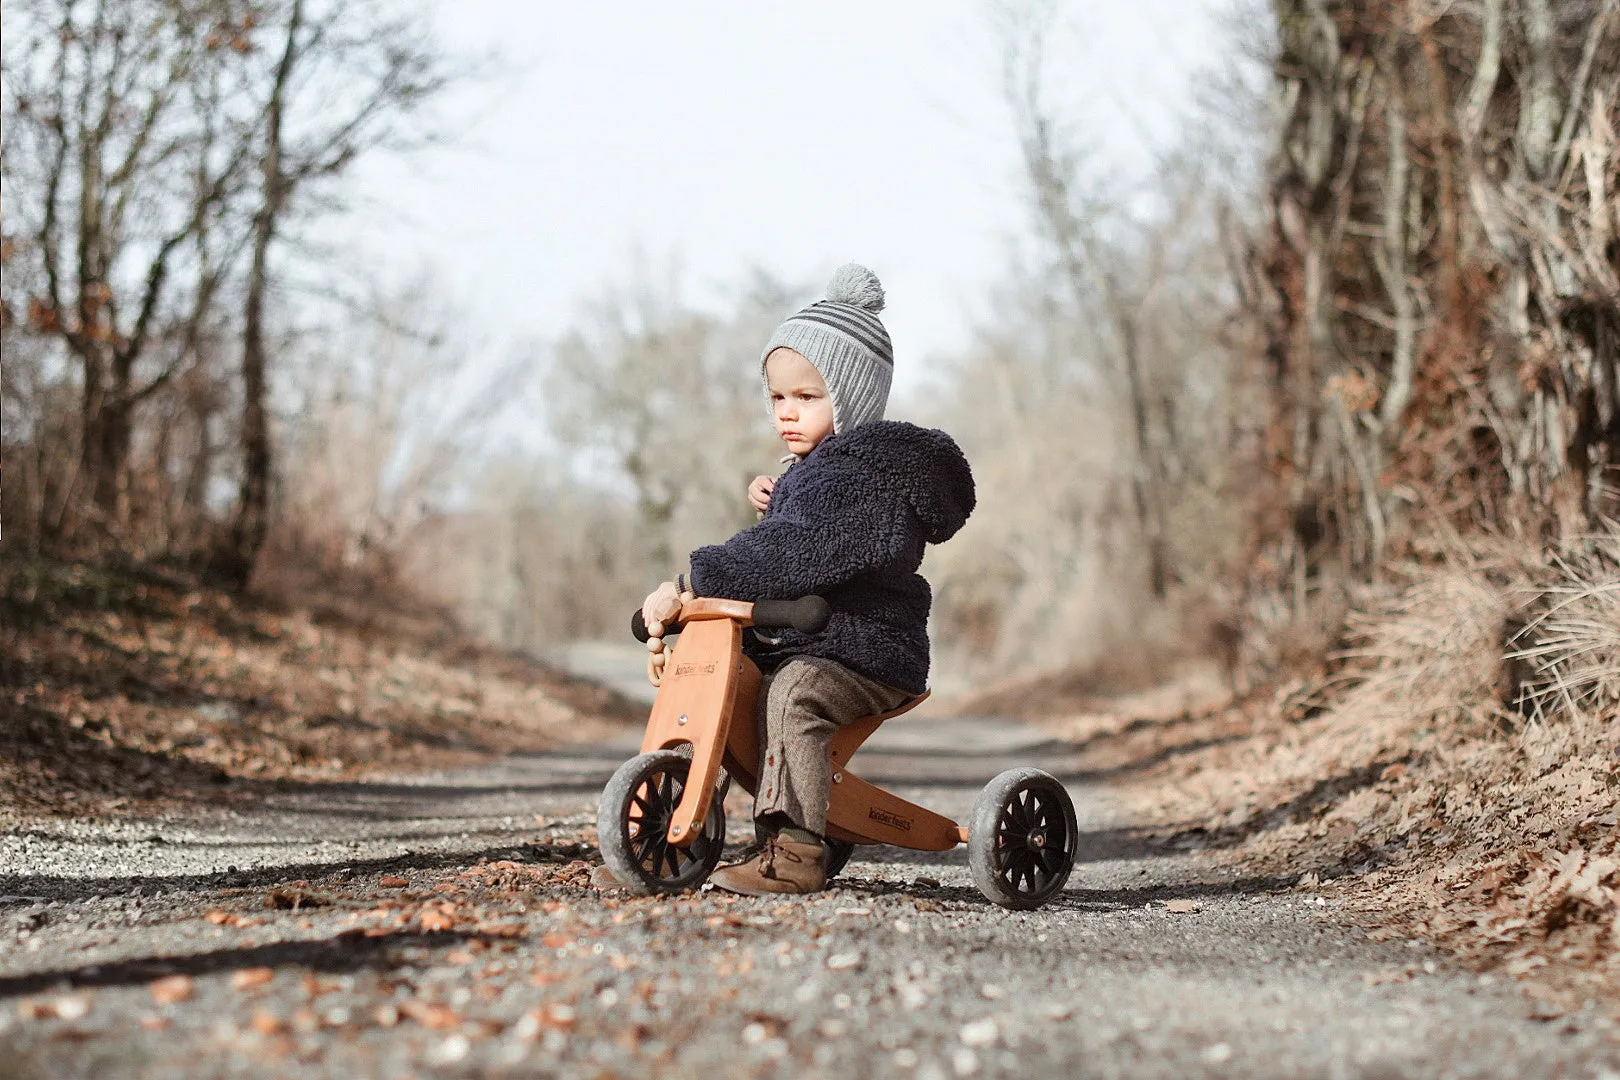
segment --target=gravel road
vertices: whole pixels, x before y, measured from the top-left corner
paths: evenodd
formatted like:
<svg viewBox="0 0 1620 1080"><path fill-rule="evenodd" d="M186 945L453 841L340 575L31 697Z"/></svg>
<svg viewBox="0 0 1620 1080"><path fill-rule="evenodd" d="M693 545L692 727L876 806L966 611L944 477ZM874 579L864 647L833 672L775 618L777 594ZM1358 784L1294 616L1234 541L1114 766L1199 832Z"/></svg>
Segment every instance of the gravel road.
<svg viewBox="0 0 1620 1080"><path fill-rule="evenodd" d="M1412 943L1372 941L1332 904L1278 882L1221 874L1195 853L1164 851L1119 817L1106 794L1039 733L1002 722L906 717L891 723L858 759L857 770L961 821L979 785L1003 767L1033 762L1066 778L1086 832L1082 863L1058 903L1020 915L989 906L972 887L960 850L941 856L863 848L829 893L792 902L729 898L713 892L673 899L631 899L590 887L595 794L637 739L510 759L476 770L378 782L289 787L250 812L101 824L63 823L0 837L0 1076L41 1077L907 1077L1581 1077L1620 1080L1620 1031L1595 1011L1544 1021L1505 983L1450 967ZM747 806L733 797L732 838L742 840Z"/></svg>

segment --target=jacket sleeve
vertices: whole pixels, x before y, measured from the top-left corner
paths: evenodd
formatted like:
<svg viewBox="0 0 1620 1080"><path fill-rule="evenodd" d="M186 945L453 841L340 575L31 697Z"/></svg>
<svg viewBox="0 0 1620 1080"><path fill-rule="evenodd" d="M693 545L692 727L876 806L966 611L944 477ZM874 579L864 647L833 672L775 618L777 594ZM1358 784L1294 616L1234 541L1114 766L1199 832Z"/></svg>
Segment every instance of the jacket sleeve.
<svg viewBox="0 0 1620 1080"><path fill-rule="evenodd" d="M901 497L881 490L875 475L857 462L841 456L829 462L783 511L769 513L763 520L722 544L698 548L690 557L692 586L699 595L741 600L790 599L820 592L888 565L903 554L908 544L907 508Z"/></svg>

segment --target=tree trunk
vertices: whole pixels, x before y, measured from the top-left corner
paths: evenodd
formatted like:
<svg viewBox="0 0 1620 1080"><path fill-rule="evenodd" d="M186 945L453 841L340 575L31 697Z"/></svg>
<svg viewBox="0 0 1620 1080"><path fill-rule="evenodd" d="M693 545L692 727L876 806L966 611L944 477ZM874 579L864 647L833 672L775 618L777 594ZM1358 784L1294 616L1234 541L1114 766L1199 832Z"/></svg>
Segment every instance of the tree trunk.
<svg viewBox="0 0 1620 1080"><path fill-rule="evenodd" d="M290 185L282 162L283 106L286 87L298 58L298 38L302 20L302 0L296 0L291 11L285 45L266 108L266 147L262 163L262 204L254 222L252 258L245 298L243 334L243 407L240 436L244 458L237 508L227 546L216 561L216 571L226 584L238 590L247 586L268 533L273 453L266 404L266 359L264 311L268 282L268 258Z"/></svg>

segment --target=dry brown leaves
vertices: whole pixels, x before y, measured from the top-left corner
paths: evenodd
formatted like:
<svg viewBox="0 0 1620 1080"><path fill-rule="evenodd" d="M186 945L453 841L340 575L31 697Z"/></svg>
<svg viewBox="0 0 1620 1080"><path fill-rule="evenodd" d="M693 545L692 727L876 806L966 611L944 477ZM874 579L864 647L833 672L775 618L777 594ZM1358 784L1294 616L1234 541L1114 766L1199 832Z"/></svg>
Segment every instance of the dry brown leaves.
<svg viewBox="0 0 1620 1080"><path fill-rule="evenodd" d="M155 980L148 985L148 990L154 1002L161 1005L172 1005L188 1001L194 996L195 990L194 980L189 976L182 974L177 974Z"/></svg>
<svg viewBox="0 0 1620 1080"><path fill-rule="evenodd" d="M622 705L535 664L495 653L441 624L429 633L252 609L183 576L52 563L0 567L0 602L26 617L0 619L0 653L9 658L0 677L0 698L21 717L20 725L0 725L0 812L74 813L126 810L176 792L220 798L219 784L231 777L323 779L471 761L485 754L602 737L627 717ZM130 684L144 688L136 701L126 691Z"/></svg>
<svg viewBox="0 0 1620 1080"><path fill-rule="evenodd" d="M1303 875L1300 887L1332 890L1366 917L1433 941L1475 965L1526 980L1548 1014L1594 997L1620 1013L1620 586L1620 537L1549 564L1525 555L1480 554L1471 565L1428 574L1353 621L1357 642L1336 674L1225 710L1146 725L1072 719L1053 724L1104 765L1121 769L1120 794L1142 817L1165 825L1180 846L1217 849L1251 873Z"/></svg>
<svg viewBox="0 0 1620 1080"><path fill-rule="evenodd" d="M231 985L234 990L243 991L262 987L272 982L275 977L274 969L266 967L259 967L239 970L232 975Z"/></svg>

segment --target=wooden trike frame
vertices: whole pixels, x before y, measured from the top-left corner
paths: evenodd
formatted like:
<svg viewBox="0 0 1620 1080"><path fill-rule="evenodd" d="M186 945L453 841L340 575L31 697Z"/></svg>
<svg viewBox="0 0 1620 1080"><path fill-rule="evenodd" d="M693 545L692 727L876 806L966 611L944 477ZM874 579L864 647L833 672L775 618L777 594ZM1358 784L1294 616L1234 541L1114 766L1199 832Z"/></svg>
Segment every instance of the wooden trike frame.
<svg viewBox="0 0 1620 1080"><path fill-rule="evenodd" d="M757 666L742 653L742 632L754 622L752 603L699 597L682 605L680 627L646 726L641 753L692 746L689 776L666 833L669 842L685 848L695 840L715 798L721 767L751 795L757 795L759 748L754 709L762 678ZM946 850L968 841L968 830L950 819L901 798L858 777L847 768L850 758L884 721L909 711L929 696L926 691L895 710L858 719L836 731L829 744L832 772L827 831L828 838L853 844L887 844L915 850Z"/></svg>

